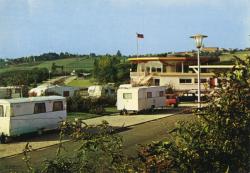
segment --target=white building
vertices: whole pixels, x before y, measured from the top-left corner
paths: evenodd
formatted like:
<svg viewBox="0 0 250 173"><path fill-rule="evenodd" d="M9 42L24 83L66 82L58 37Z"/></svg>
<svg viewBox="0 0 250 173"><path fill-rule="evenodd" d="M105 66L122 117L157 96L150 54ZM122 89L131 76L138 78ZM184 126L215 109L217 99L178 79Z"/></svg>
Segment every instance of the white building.
<svg viewBox="0 0 250 173"><path fill-rule="evenodd" d="M181 57L169 56L167 57L151 57L129 58L129 60L132 64L135 67L131 69L130 76L131 80L131 84L136 85L144 85L167 86L171 86L177 90L186 90L197 89L197 57ZM218 85L218 80L214 76L214 71L223 70L228 68L232 68L232 66L225 66L209 65L209 64L218 62L219 60L218 58L206 57L200 57L201 63L201 90L210 89Z"/></svg>

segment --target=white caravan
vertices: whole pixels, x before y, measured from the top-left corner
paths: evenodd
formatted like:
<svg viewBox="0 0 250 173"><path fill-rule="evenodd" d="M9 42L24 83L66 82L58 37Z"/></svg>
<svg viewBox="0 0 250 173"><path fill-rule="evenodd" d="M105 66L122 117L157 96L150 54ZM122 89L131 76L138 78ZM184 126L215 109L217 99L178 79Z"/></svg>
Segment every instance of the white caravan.
<svg viewBox="0 0 250 173"><path fill-rule="evenodd" d="M58 128L60 122L66 119L66 98L59 96L45 96L43 97L31 97L27 98L5 99L0 99L0 137L4 138L11 136L17 136L28 133L35 132L40 132L44 130L49 130Z"/></svg>
<svg viewBox="0 0 250 173"><path fill-rule="evenodd" d="M133 87L130 85L121 85L118 90L117 93L117 110L120 110L121 115L122 114L127 114L129 110L130 111L138 112L140 111L152 109L157 108L163 108L165 105L165 87L155 86L149 86Z"/></svg>
<svg viewBox="0 0 250 173"><path fill-rule="evenodd" d="M104 96L115 97L115 88L111 85L101 86L103 85L96 85L92 86L89 86L88 89L88 93L90 97L95 97L100 98L98 97Z"/></svg>

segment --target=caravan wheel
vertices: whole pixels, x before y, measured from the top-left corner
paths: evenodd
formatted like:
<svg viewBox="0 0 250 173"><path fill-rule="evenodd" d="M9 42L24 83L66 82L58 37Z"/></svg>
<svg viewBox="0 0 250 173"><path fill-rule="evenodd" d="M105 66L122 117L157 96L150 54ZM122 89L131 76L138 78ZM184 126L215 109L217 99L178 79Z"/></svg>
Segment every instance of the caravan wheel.
<svg viewBox="0 0 250 173"><path fill-rule="evenodd" d="M5 144L11 142L11 137L3 135L1 135L0 138L0 143Z"/></svg>
<svg viewBox="0 0 250 173"><path fill-rule="evenodd" d="M122 115L127 115L128 113L129 112L125 109L122 110Z"/></svg>

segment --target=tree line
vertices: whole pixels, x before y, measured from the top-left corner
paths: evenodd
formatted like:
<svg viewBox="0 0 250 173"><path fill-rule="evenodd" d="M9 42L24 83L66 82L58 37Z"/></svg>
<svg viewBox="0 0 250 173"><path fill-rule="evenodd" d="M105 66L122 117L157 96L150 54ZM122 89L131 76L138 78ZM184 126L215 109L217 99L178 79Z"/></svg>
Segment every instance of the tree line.
<svg viewBox="0 0 250 173"><path fill-rule="evenodd" d="M19 86L24 85L29 86L32 84L36 84L48 79L49 77L49 72L47 68L32 68L34 69L26 70L14 70L1 73L0 74L0 86Z"/></svg>

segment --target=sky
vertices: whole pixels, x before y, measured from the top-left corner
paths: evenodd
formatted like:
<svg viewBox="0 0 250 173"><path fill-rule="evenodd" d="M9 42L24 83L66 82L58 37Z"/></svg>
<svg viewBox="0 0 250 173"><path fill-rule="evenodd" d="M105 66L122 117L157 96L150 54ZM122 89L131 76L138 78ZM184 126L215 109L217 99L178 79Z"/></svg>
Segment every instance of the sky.
<svg viewBox="0 0 250 173"><path fill-rule="evenodd" d="M120 50L122 54L129 55L136 54L136 33L143 33L145 38L139 40L139 54L159 53L185 51L195 49L194 41L188 37L197 33L205 34L209 37L204 40L204 46L231 48L241 48L250 47L250 14L250 0L0 0L0 58L15 58L25 56L37 55L49 52L65 52L81 54L87 54L91 53L102 54L116 54L117 50Z"/></svg>

